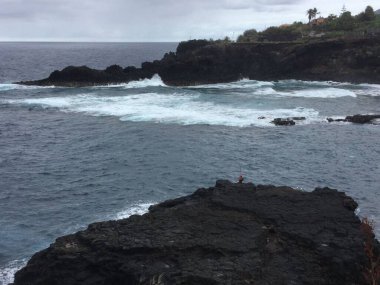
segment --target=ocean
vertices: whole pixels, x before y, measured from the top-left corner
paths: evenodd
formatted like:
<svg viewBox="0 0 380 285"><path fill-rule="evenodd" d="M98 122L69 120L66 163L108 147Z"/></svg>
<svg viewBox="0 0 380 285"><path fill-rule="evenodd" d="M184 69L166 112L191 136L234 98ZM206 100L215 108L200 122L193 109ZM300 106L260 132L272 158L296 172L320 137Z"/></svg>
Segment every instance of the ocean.
<svg viewBox="0 0 380 285"><path fill-rule="evenodd" d="M176 49L177 43L0 43L0 284L7 284L13 280L13 274L36 252L45 248L58 237L84 229L91 222L125 218L132 214L145 213L151 204L191 193L201 187L213 186L217 179L235 180L242 173L248 181L258 184L286 185L305 191L327 186L347 193L359 203L358 215L372 218L380 227L380 143L380 125L358 125L347 123L327 123L326 117L343 117L347 115L372 113L380 114L380 85L288 80L267 82L244 79L237 82L189 87L167 87L157 74L151 79L122 84L84 88L40 87L16 85L11 82L44 78L53 71L71 65L84 65L102 69L113 64L138 66L143 62L161 58L165 53ZM292 127L277 127L270 123L275 117L307 117Z"/></svg>

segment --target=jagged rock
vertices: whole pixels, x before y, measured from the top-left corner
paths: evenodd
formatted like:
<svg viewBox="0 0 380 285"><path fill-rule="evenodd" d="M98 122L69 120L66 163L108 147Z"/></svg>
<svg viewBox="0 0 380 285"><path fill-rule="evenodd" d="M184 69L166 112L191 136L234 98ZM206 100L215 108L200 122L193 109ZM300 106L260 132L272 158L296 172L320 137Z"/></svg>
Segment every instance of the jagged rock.
<svg viewBox="0 0 380 285"><path fill-rule="evenodd" d="M346 120L349 122L361 124L372 123L373 120L378 119L380 118L380 115L364 115L356 114L358 115L348 116L347 115Z"/></svg>
<svg viewBox="0 0 380 285"><path fill-rule="evenodd" d="M334 119L329 117L325 119L330 123L333 122L346 122L346 120L344 119Z"/></svg>
<svg viewBox="0 0 380 285"><path fill-rule="evenodd" d="M158 284L237 284L253 284L257 285L280 284L360 285L365 283L362 272L367 265L359 219L354 212L358 204L341 192L327 188L318 188L311 193L295 190L289 187L277 187L270 185L236 184L220 179L215 186L207 189L201 188L191 195L167 201L151 207L149 213L141 216L132 216L128 219L91 224L86 230L59 238L48 248L34 255L25 267L15 274L15 285L52 284L56 285L137 284L145 285Z"/></svg>
<svg viewBox="0 0 380 285"><path fill-rule="evenodd" d="M327 118L326 120L329 122L348 122L360 124L369 124L367 123L373 124L377 124L377 119L380 119L380 115L364 115L358 114L356 115L350 116L346 116L343 120L342 118L340 119Z"/></svg>
<svg viewBox="0 0 380 285"><path fill-rule="evenodd" d="M299 120L297 121L306 120L306 117L289 117L288 119L293 120L297 120L295 121Z"/></svg>
<svg viewBox="0 0 380 285"><path fill-rule="evenodd" d="M295 123L292 119L288 118L275 118L271 123L275 124L277 126L290 126L295 125Z"/></svg>
<svg viewBox="0 0 380 285"><path fill-rule="evenodd" d="M20 82L20 84L35 85L80 86L127 82L151 77L157 73L167 85L180 86L228 82L246 78L257 80L275 80L288 79L311 80L375 83L380 83L380 38L368 38L366 39L346 39L326 40L304 43L234 43L224 44L201 40L196 40L179 43L176 53L168 53L160 60L142 63L141 68L127 67L122 72L120 68L112 67L105 70L96 70L85 67L69 67L59 71L55 71L46 79L34 81Z"/></svg>
<svg viewBox="0 0 380 285"><path fill-rule="evenodd" d="M105 70L106 73L115 74L113 75L122 74L124 72L123 68L121 66L117 65L112 65L108 67Z"/></svg>

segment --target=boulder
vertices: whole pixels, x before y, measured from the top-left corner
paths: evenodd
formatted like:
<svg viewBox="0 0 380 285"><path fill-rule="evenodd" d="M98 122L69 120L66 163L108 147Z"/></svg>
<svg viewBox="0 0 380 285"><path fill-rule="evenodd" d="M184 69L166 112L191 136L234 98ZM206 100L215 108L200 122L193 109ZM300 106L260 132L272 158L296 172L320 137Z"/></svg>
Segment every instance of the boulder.
<svg viewBox="0 0 380 285"><path fill-rule="evenodd" d="M295 125L295 123L292 119L288 118L275 118L271 123L275 124L277 126L290 126Z"/></svg>

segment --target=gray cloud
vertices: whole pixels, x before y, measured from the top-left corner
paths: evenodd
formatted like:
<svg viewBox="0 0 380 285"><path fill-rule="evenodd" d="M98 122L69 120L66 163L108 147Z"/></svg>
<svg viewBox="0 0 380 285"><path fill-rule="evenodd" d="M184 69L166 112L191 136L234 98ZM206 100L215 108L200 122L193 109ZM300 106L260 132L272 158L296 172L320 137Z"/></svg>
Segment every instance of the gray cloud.
<svg viewBox="0 0 380 285"><path fill-rule="evenodd" d="M361 11L368 4L380 9L375 5L378 0L340 0L336 1L326 0L141 0L137 1L131 0L15 0L0 0L0 40L69 40L100 41L177 41L192 38L217 38L226 36L235 37L246 29L251 28L263 29L269 26L301 20L306 21L305 12L308 8L316 7L327 15L331 13L339 13L343 4L354 13Z"/></svg>

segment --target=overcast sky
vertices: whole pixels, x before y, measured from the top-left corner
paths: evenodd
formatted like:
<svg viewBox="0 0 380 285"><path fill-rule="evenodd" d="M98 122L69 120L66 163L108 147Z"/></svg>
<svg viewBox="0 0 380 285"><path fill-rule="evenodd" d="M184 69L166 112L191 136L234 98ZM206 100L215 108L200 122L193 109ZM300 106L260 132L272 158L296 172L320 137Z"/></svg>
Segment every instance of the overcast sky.
<svg viewBox="0 0 380 285"><path fill-rule="evenodd" d="M380 0L230 0L0 0L0 41L178 41L199 38L221 38L227 36L235 38L246 29L254 28L261 30L269 26L298 21L307 21L306 10L315 7L320 10L323 17L331 13L339 14L343 5L355 15L364 9L367 5L371 5L375 10L380 8Z"/></svg>

